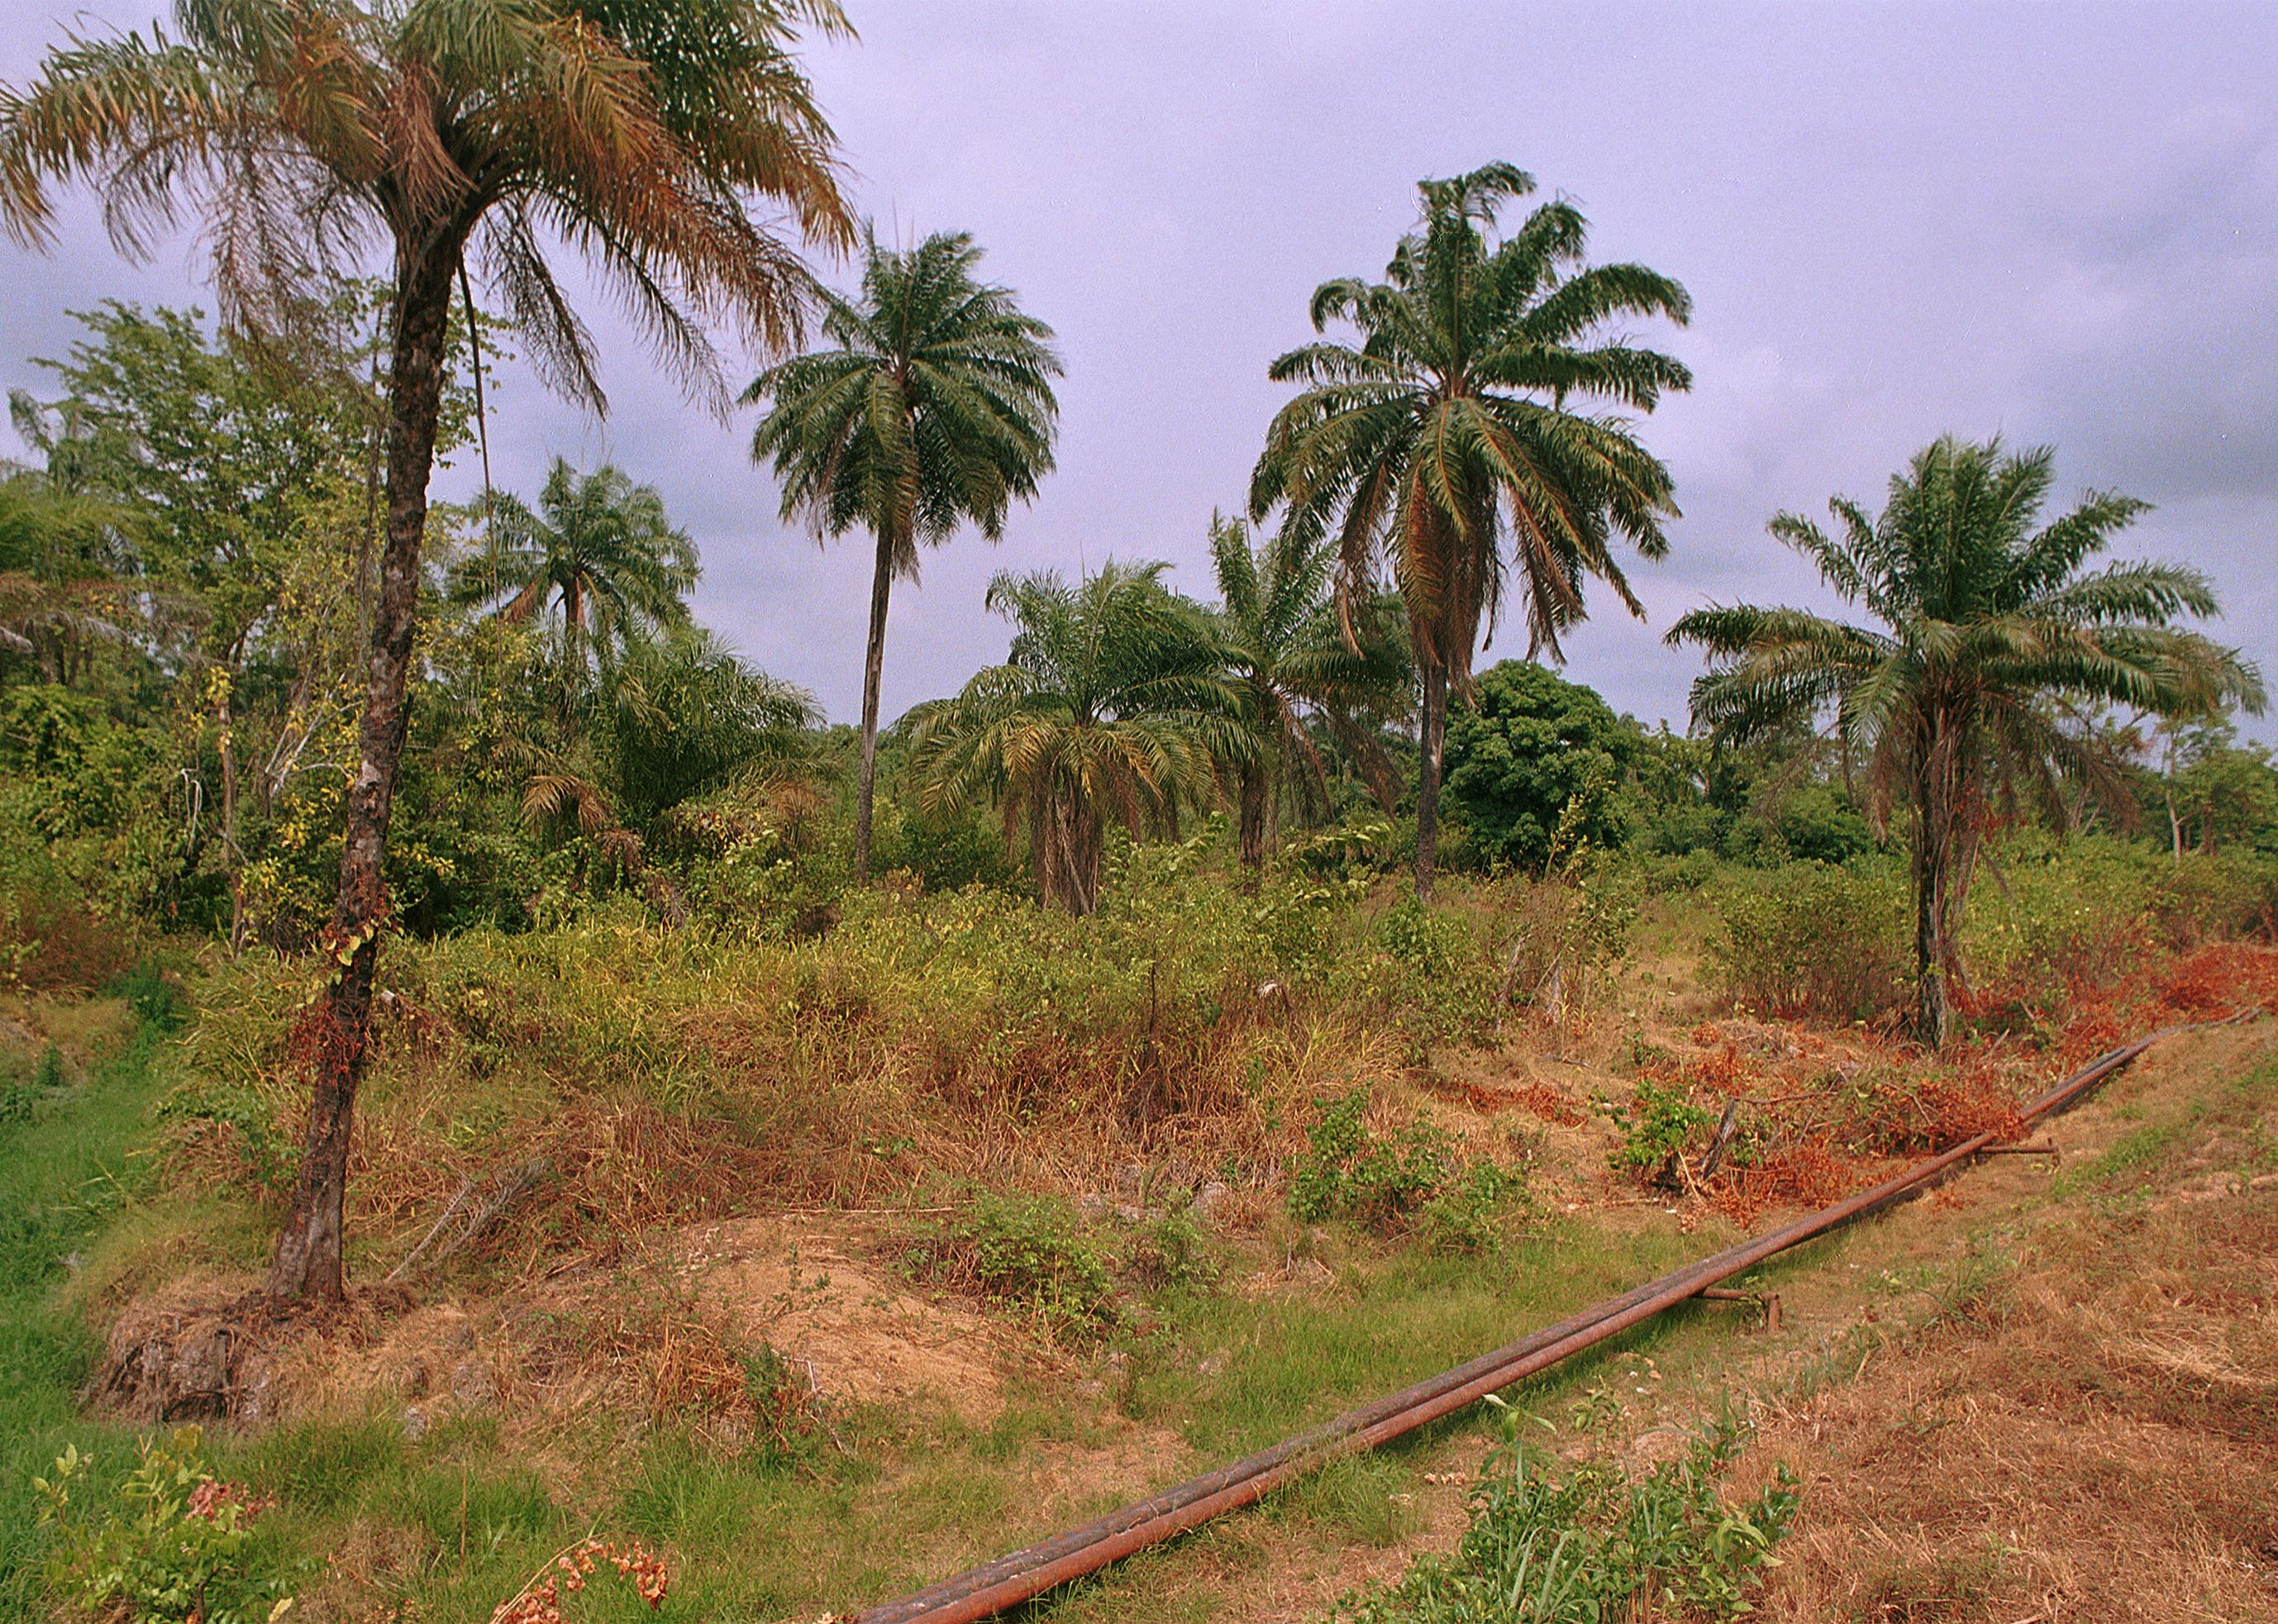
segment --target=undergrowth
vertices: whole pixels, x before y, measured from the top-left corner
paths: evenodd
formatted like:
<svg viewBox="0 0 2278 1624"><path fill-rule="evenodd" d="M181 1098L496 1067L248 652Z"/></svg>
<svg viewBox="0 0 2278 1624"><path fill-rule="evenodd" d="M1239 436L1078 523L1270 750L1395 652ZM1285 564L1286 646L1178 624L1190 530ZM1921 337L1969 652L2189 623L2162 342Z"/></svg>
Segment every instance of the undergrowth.
<svg viewBox="0 0 2278 1624"><path fill-rule="evenodd" d="M1721 1619L1745 1614L1798 1510L1800 1498L1787 1473L1745 1501L1726 1499L1718 1479L1744 1444L1742 1430L1728 1422L1707 1430L1682 1454L1636 1475L1604 1452L1572 1467L1519 1439L1515 1414L1508 1414L1504 1437L1482 1467L1470 1498L1471 1524L1453 1554L1421 1556L1396 1582L1342 1599L1330 1616L1349 1624L1599 1624L1605 1620L1668 1616Z"/></svg>

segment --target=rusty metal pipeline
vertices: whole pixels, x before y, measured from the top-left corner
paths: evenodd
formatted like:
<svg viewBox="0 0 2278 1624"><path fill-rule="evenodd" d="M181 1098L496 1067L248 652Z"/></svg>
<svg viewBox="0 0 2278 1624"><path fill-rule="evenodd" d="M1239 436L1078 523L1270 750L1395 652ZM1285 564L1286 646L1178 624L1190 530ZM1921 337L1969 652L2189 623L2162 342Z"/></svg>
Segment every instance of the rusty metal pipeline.
<svg viewBox="0 0 2278 1624"><path fill-rule="evenodd" d="M850 1624L972 1624L1256 1500L1342 1454L1371 1448L1409 1433L1613 1336L1769 1258L1917 1192L1997 1143L1998 1134L1988 1131L1844 1201L1693 1263L1432 1378L1355 1408L1298 1436L1083 1525L854 1615ZM2195 1023L2162 1028L2104 1055L2022 1109L2021 1117L2030 1123L2067 1109L2157 1041Z"/></svg>

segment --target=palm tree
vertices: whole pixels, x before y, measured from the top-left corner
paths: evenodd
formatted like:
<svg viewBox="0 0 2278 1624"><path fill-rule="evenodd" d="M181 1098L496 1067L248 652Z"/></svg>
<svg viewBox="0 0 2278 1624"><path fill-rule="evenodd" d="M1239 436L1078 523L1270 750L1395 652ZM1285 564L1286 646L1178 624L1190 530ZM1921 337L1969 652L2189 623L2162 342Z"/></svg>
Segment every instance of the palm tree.
<svg viewBox="0 0 2278 1624"><path fill-rule="evenodd" d="M1720 743L1745 743L1831 713L1846 752L1866 764L1869 808L1880 827L1900 799L1908 815L1918 981L1915 1030L1924 1044L1942 1045L1950 1027L1946 981L1959 968L1953 941L1994 797L2037 787L2053 808L2068 779L2121 815L2130 810L2122 768L2091 728L2068 725L2068 706L2104 702L2164 716L2201 716L2234 699L2259 711L2264 697L2259 674L2237 654L2172 622L2218 612L2206 578L2191 568L2141 562L2084 568L2146 505L2102 492L2043 529L2034 529L2052 481L2050 449L2006 455L1998 439L1980 445L1945 437L1919 454L1892 484L1879 519L1844 498L1831 501L1835 535L1792 513L1775 517L1770 533L1809 559L1844 602L1864 606L1880 625L1856 626L1793 607L1710 606L1683 616L1668 640L1701 645L1712 666L1693 686L1692 712Z"/></svg>
<svg viewBox="0 0 2278 1624"><path fill-rule="evenodd" d="M584 677L589 643L605 662L639 634L684 627L689 622L684 597L699 578L695 553L685 533L669 525L661 495L654 486L638 485L613 465L582 477L557 456L539 495L538 512L508 493L494 497L492 540L482 553L464 560L454 573L455 591L465 602L497 604L504 619L522 622L553 607L561 613L564 673L573 681Z"/></svg>
<svg viewBox="0 0 2278 1624"><path fill-rule="evenodd" d="M1534 189L1530 176L1497 163L1456 179L1423 181L1421 228L1401 241L1381 283L1347 278L1318 287L1310 311L1317 332L1342 319L1358 332L1357 344L1321 341L1287 353L1272 364L1271 377L1307 386L1275 416L1251 483L1251 516L1260 520L1279 505L1300 543L1334 533L1348 586L1367 580L1383 555L1405 604L1422 695L1416 878L1418 897L1431 896L1448 690L1465 688L1483 625L1490 637L1510 574L1523 597L1531 650L1560 657L1559 632L1585 617L1584 577L1601 578L1634 614L1643 614L1610 550L1617 534L1650 559L1666 553L1663 521L1676 515L1669 471L1642 447L1624 419L1569 410L1571 401L1600 401L1649 412L1663 390L1689 387L1689 372L1670 357L1601 333L1609 320L1627 314L1689 319L1689 298L1676 282L1634 263L1583 267L1586 224L1564 201L1538 206L1510 236L1493 238L1500 205Z"/></svg>
<svg viewBox="0 0 2278 1624"><path fill-rule="evenodd" d="M1112 561L1072 589L1055 572L998 576L988 590L987 606L1011 618L1018 629L1005 663L978 672L959 696L922 705L911 713L913 762L929 812L952 811L985 798L1001 807L1009 835L1025 822L1038 890L1045 902L1082 916L1097 907L1105 830L1111 819L1135 832L1168 824L1181 804L1208 795L1213 759L1240 761L1249 745L1234 691L1218 673L1213 633L1199 611L1160 585L1163 563L1124 568Z"/></svg>
<svg viewBox="0 0 2278 1624"><path fill-rule="evenodd" d="M990 542L1000 539L1011 501L1029 499L1051 466L1057 407L1050 381L1062 372L1048 325L1019 311L1011 290L975 280L981 251L965 233L936 233L908 252L883 249L870 234L860 301L825 295L822 329L835 346L781 362L753 382L744 400L768 405L752 442L754 461L772 461L785 520L803 516L822 539L863 525L875 540L865 668L854 858L858 877L868 877L883 644L892 580L918 577L920 542L938 545L969 522Z"/></svg>
<svg viewBox="0 0 2278 1624"><path fill-rule="evenodd" d="M1326 543L1302 544L1288 530L1253 546L1246 525L1213 515L1209 541L1221 602L1217 617L1221 660L1233 679L1250 746L1235 767L1241 858L1254 868L1263 861L1265 837L1286 782L1325 806L1328 799L1327 769L1310 722L1322 717L1372 781L1389 774L1380 745L1356 717L1378 717L1396 710L1408 692L1409 673L1403 650L1384 634L1395 629L1381 614L1355 618L1356 644L1346 644L1331 599L1335 558Z"/></svg>
<svg viewBox="0 0 2278 1624"><path fill-rule="evenodd" d="M349 782L339 889L325 938L339 971L305 1016L296 1043L312 1074L307 1155L267 1278L271 1295L340 1297L345 1179L355 1094L365 1061L378 936L387 915L383 856L401 750L450 303L470 255L508 309L541 376L600 410L592 342L547 265L546 237L566 240L599 266L690 385L725 407L704 318L732 316L755 342L779 348L796 339L809 279L793 248L745 212L751 199L780 208L807 238L842 247L852 241L829 132L790 51L799 26L846 32L835 0L176 0L174 29L98 39L73 34L26 89L0 88L0 222L30 242L52 236L49 181L89 176L104 195L109 229L122 252L145 256L189 201L201 206L225 318L239 328L281 331L310 309L310 270L332 271L376 240L392 263L383 545L356 769Z"/></svg>

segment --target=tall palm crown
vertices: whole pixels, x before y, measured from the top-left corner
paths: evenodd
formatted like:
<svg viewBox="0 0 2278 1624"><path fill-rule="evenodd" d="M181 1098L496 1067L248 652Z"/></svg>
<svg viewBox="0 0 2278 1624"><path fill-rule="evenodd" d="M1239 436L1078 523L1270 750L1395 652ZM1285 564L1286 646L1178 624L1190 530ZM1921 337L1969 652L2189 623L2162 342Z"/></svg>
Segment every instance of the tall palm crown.
<svg viewBox="0 0 2278 1624"><path fill-rule="evenodd" d="M583 477L557 457L541 490L537 510L508 493L494 498L493 544L457 567L453 584L470 601L495 603L506 619L523 621L552 610L561 615L564 666L573 679L585 673L588 647L606 660L639 633L684 626L689 619L684 597L699 578L695 552L686 534L669 522L661 495L654 487L637 484L613 465Z"/></svg>
<svg viewBox="0 0 2278 1624"><path fill-rule="evenodd" d="M542 377L600 408L592 342L547 263L546 237L565 240L595 263L692 389L726 405L704 320L727 317L769 348L795 339L810 281L793 248L745 211L754 200L781 210L806 238L843 248L853 238L826 125L789 50L799 27L845 31L836 0L176 0L175 33L70 39L27 89L0 88L0 225L36 243L52 234L49 181L85 175L103 192L111 233L123 252L145 255L190 201L203 211L225 318L239 328L279 329L310 312L312 273L338 269L377 240L392 260L386 467L386 519L356 766L345 800L341 868L327 940L342 970L303 1016L298 1051L309 1057L313 1102L300 1179L271 1265L271 1294L341 1296L341 1232L354 1098L367 1056L378 942L388 911L384 856L401 753L450 305L470 255L507 306Z"/></svg>
<svg viewBox="0 0 2278 1624"><path fill-rule="evenodd" d="M1641 446L1625 419L1569 409L1574 401L1651 411L1663 391L1689 387L1689 372L1672 358L1604 333L1608 323L1624 315L1689 319L1690 300L1678 283L1637 264L1585 265L1586 221L1564 201L1537 206L1508 237L1494 234L1501 206L1534 190L1530 176L1499 163L1454 179L1423 182L1421 228L1401 241L1381 283L1347 278L1317 288L1310 312L1317 332L1342 320L1357 332L1358 342L1315 342L1279 357L1269 375L1305 388L1275 416L1251 483L1253 518L1280 507L1301 540L1334 535L1348 583L1365 580L1384 559L1404 600L1423 690L1425 745L1418 802L1418 891L1429 891L1446 685L1465 683L1483 629L1490 633L1512 578L1521 594L1531 648L1558 655L1560 632L1585 617L1584 580L1602 579L1634 614L1643 613L1612 550L1618 537L1651 559L1666 552L1663 521L1676 515L1668 470Z"/></svg>
<svg viewBox="0 0 2278 1624"><path fill-rule="evenodd" d="M960 694L913 710L913 759L929 809L951 809L987 798L1001 806L1009 833L1026 823L1038 889L1045 901L1082 915L1097 907L1105 832L1111 819L1134 830L1170 819L1182 802L1208 794L1212 759L1241 759L1247 746L1235 694L1219 673L1212 630L1194 608L1161 587L1161 563L1128 568L1112 561L1073 588L1053 572L996 577L987 594L988 606L1014 621L1016 632L1005 663L977 673Z"/></svg>
<svg viewBox="0 0 2278 1624"><path fill-rule="evenodd" d="M2052 808L2068 778L2124 813L2129 805L2120 769L2091 728L2068 726L2070 706L2103 703L2163 715L2202 715L2232 700L2261 705L2260 678L2236 653L2173 622L2218 612L2205 577L2185 567L2132 562L2086 568L2146 507L2117 493L2095 493L2052 524L2035 529L2052 484L2052 451L2006 454L1998 440L1978 445L1945 437L1915 456L1877 518L1847 499L1831 501L1834 534L1793 513L1775 517L1770 532L1809 559L1843 601L1865 607L1879 624L1861 627L1792 607L1717 606L1691 612L1674 626L1669 641L1701 645L1712 666L1693 686L1693 715L1722 742L1743 743L1826 716L1854 757L1868 763L1872 811L1884 822L1896 802L1907 807L1916 905L1917 1033L1926 1042L1943 1042L1949 1023L1945 982L1958 967L1953 940L1992 804L2001 796L2037 788Z"/></svg>
<svg viewBox="0 0 2278 1624"><path fill-rule="evenodd" d="M1305 543L1287 528L1255 545L1242 522L1213 518L1209 542L1221 603L1216 618L1222 660L1231 678L1252 749L1235 769L1241 856L1253 866L1261 861L1266 833L1282 783L1291 783L1319 806L1328 802L1328 771L1310 721L1320 716L1366 777L1389 776L1389 764L1364 721L1400 709L1410 679L1403 652L1387 636L1395 627L1383 614L1352 614L1355 641L1345 642L1331 598L1335 554L1324 542Z"/></svg>
<svg viewBox="0 0 2278 1624"><path fill-rule="evenodd" d="M975 279L981 251L965 233L935 233L906 253L880 247L873 233L866 240L866 267L859 301L826 295L822 326L835 347L797 356L759 376L744 399L768 406L752 441L754 461L772 463L785 519L803 518L824 538L863 526L875 540L864 690L856 827L857 873L868 873L883 639L892 580L917 578L920 544L939 545L968 522L991 542L1000 538L1013 501L1029 499L1051 466L1057 408L1051 381L1061 373L1048 325L1020 311L1012 291Z"/></svg>

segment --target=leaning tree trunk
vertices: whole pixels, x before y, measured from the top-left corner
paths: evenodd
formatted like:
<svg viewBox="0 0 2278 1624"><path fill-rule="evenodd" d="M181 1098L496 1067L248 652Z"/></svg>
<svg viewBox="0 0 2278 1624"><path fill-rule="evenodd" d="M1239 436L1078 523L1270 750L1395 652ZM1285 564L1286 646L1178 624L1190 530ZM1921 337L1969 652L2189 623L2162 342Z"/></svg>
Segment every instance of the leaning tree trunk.
<svg viewBox="0 0 2278 1624"><path fill-rule="evenodd" d="M1439 828L1438 804L1441 784L1448 690L1448 675L1444 663L1423 662L1421 742L1417 810L1416 895L1419 902L1429 903L1433 896Z"/></svg>
<svg viewBox="0 0 2278 1624"><path fill-rule="evenodd" d="M384 852L408 718L407 698L421 573L420 558L439 411L448 307L460 238L428 243L418 259L400 257L387 430L386 533L367 657L367 693L360 729L360 765L346 795L343 851L334 910L324 935L332 980L296 1024L293 1046L312 1090L304 1154L292 1204L276 1244L265 1286L271 1296L337 1300L346 1293L342 1254L345 1189L356 1090L366 1062L379 934L386 917Z"/></svg>
<svg viewBox="0 0 2278 1624"><path fill-rule="evenodd" d="M858 882L869 878L872 850L876 749L883 649L895 553L891 530L882 527L878 534L867 647L856 808L855 867Z"/></svg>

